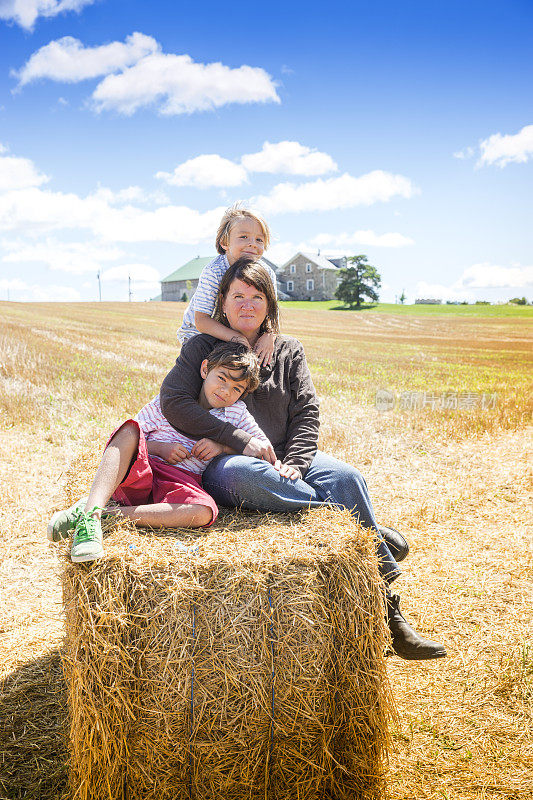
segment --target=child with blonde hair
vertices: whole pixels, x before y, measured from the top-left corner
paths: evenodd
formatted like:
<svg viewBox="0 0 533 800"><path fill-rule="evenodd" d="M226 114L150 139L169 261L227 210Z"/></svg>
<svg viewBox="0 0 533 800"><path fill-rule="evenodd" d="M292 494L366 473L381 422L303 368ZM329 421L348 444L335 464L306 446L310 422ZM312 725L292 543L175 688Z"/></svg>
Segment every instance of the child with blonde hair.
<svg viewBox="0 0 533 800"><path fill-rule="evenodd" d="M221 279L228 269L239 259L245 257L259 261L264 251L270 245L270 233L266 222L258 215L236 203L226 210L219 225L216 237L216 248L219 254L202 271L194 294L185 312L182 324L178 331L178 338L182 344L199 333L208 334L220 340L247 343L244 337L238 332L212 318ZM266 331L257 341L254 350L261 364L269 363L273 353L275 334ZM276 293L276 276L272 269L263 263L272 281Z"/></svg>

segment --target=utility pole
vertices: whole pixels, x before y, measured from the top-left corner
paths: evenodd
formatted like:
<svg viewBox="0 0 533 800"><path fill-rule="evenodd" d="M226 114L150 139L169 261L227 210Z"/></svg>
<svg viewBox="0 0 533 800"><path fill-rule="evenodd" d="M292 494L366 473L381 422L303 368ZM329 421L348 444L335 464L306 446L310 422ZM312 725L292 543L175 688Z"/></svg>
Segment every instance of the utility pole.
<svg viewBox="0 0 533 800"><path fill-rule="evenodd" d="M97 273L98 282L99 298L100 303L101 301L101 276L100 271L99 269Z"/></svg>
<svg viewBox="0 0 533 800"><path fill-rule="evenodd" d="M128 277L128 290L129 302L133 301L132 300L131 278L131 274L129 272Z"/></svg>

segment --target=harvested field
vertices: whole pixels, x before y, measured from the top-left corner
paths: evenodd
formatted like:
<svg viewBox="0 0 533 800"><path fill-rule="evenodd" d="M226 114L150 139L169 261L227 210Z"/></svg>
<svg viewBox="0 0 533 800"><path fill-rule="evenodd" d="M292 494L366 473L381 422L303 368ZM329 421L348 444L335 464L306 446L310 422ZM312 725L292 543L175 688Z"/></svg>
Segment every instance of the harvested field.
<svg viewBox="0 0 533 800"><path fill-rule="evenodd" d="M416 317L373 314L370 325L363 314L309 310L283 310L283 330L302 339L322 401L322 448L359 467L366 476L380 521L396 526L408 536L412 551L397 586L405 613L421 631L447 644L449 657L443 661L413 664L390 658L387 666L397 705L388 785L391 800L515 800L533 795L533 540L531 534L531 466L530 455L531 317ZM6 732L0 764L0 798L59 798L66 774L61 738L62 693L54 650L62 643L63 627L57 551L44 538L49 513L62 503L66 471L82 453L103 441L115 424L154 395L176 355L175 334L181 304L1 304L0 344L0 445L3 485L0 531L4 556L0 565L1 669L5 680L0 725ZM399 409L380 414L371 401L380 387L396 392L411 391L498 393L495 408L463 410ZM25 701L37 692L47 710L39 714Z"/></svg>

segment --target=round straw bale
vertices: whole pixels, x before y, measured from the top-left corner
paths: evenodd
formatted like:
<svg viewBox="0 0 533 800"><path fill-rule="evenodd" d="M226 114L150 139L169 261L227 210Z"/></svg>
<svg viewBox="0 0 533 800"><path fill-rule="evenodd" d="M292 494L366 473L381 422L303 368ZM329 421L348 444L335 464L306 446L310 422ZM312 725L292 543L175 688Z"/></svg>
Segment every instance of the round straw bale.
<svg viewBox="0 0 533 800"><path fill-rule="evenodd" d="M371 534L358 526L347 512L326 508L297 515L226 514L208 533L140 530L118 522L107 532L104 558L89 565L73 565L66 556L63 579L67 626L65 666L71 706L71 787L74 798L186 799L265 800L315 800L332 797L341 800L377 800L383 793L391 702L383 655L386 642L382 585L377 570Z"/></svg>

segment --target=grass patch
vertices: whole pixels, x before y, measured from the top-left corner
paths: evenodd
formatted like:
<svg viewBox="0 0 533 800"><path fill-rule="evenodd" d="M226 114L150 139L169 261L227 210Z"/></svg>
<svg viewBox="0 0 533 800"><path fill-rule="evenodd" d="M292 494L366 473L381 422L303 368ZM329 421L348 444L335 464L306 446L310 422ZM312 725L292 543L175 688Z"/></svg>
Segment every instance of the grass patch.
<svg viewBox="0 0 533 800"><path fill-rule="evenodd" d="M468 318L476 317L491 318L510 317L516 319L533 319L533 306L519 306L511 304L499 305L427 305L419 304L405 305L388 303L364 304L359 309L343 306L337 299L327 301L281 301L280 306L285 309L291 310L339 311L357 314L370 313L374 315L382 314L403 316L436 316Z"/></svg>

